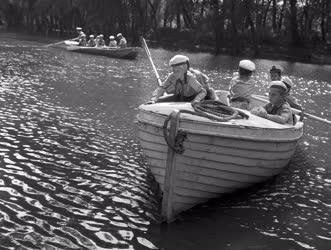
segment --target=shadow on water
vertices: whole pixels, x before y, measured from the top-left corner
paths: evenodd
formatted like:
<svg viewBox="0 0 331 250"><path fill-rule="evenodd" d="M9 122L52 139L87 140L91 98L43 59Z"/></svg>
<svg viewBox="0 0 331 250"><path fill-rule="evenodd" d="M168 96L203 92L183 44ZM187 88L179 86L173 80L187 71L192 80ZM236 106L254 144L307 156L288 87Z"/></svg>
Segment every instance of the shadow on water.
<svg viewBox="0 0 331 250"><path fill-rule="evenodd" d="M264 183L198 206L182 214L178 221L170 225L158 225L160 203L157 186L143 158L136 135L135 118L139 104L147 100L157 84L146 59L141 56L135 61L117 60L72 53L56 48L40 48L37 43L8 39L0 39L0 152L0 248L11 249L243 249L327 249L331 240L330 227L331 186L328 126L310 121L306 121L305 134L288 168L278 176ZM330 67L280 62L297 84L293 93L310 112L330 118ZM212 85L217 88L226 88L239 59L225 56L214 57L206 53L190 54L192 65L200 68L211 77ZM266 60L256 60L258 72L255 76L258 92L263 93L267 84L267 71L273 62ZM152 50L153 56L163 78L168 74L167 61L174 53L164 50Z"/></svg>

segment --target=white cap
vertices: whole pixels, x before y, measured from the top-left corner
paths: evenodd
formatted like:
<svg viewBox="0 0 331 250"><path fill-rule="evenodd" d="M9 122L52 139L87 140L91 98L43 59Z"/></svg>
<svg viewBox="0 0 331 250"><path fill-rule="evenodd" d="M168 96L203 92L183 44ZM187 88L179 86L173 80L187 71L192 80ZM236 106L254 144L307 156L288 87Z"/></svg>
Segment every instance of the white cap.
<svg viewBox="0 0 331 250"><path fill-rule="evenodd" d="M95 36L93 35L88 36L91 38L92 38Z"/></svg>
<svg viewBox="0 0 331 250"><path fill-rule="evenodd" d="M269 88L273 88L271 87L282 89L286 91L288 90L285 84L281 81L272 81L269 86Z"/></svg>
<svg viewBox="0 0 331 250"><path fill-rule="evenodd" d="M114 40L116 38L113 36L109 36L110 41L111 40Z"/></svg>
<svg viewBox="0 0 331 250"><path fill-rule="evenodd" d="M248 60L241 60L239 63L239 67L250 71L255 71L256 67L255 69L255 65L252 61Z"/></svg>
<svg viewBox="0 0 331 250"><path fill-rule="evenodd" d="M281 81L291 88L292 86L293 88L293 83L291 79L288 77L283 77L281 80Z"/></svg>
<svg viewBox="0 0 331 250"><path fill-rule="evenodd" d="M76 30L82 30L82 28L80 27L76 27Z"/></svg>
<svg viewBox="0 0 331 250"><path fill-rule="evenodd" d="M101 37L104 37L104 35L102 34L98 35Z"/></svg>
<svg viewBox="0 0 331 250"><path fill-rule="evenodd" d="M118 37L122 36L122 33L118 33L117 36Z"/></svg>
<svg viewBox="0 0 331 250"><path fill-rule="evenodd" d="M189 58L187 56L181 55L175 55L175 56L171 58L169 62L169 66L173 66L183 64L189 62Z"/></svg>

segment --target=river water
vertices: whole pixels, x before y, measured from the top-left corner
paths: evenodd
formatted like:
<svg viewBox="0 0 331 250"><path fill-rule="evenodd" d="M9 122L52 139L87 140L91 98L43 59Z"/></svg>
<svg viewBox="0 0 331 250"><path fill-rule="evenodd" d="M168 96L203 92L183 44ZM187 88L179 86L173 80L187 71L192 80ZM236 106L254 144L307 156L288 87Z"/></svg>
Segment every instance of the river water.
<svg viewBox="0 0 331 250"><path fill-rule="evenodd" d="M0 223L0 249L218 249L331 249L331 225L330 126L306 119L305 133L290 164L281 174L262 184L200 205L182 214L177 221L169 225L159 224L160 199L157 186L141 154L135 121L138 106L149 98L156 82L147 59L142 54L135 61L119 60L68 52L60 48L44 48L42 43L10 34L0 34ZM331 66L326 66L278 61L296 84L292 95L299 99L306 111L330 119L331 82ZM209 75L215 88L225 88L238 64L239 58L198 53L186 53L191 59L191 64ZM257 67L256 79L257 92L265 94L269 69L273 62L268 60L255 60ZM152 55L163 79L169 71L166 63L175 52L153 48Z"/></svg>

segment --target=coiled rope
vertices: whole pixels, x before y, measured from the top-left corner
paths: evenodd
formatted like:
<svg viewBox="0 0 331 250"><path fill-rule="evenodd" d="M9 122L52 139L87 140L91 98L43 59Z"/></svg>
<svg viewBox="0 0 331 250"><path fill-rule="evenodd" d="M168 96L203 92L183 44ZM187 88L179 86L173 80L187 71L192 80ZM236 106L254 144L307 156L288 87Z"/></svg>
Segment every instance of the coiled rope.
<svg viewBox="0 0 331 250"><path fill-rule="evenodd" d="M234 119L248 119L249 116L243 112L234 108L227 106L222 103L218 101L210 100L206 100L198 103L192 104L194 111L184 110L175 110L168 116L164 122L163 129L163 134L166 142L169 147L177 153L183 153L184 151L183 142L186 137L185 133L181 131L178 131L179 126L180 114L184 113L198 116L221 122L225 122ZM169 122L171 122L169 132L168 134L168 126Z"/></svg>

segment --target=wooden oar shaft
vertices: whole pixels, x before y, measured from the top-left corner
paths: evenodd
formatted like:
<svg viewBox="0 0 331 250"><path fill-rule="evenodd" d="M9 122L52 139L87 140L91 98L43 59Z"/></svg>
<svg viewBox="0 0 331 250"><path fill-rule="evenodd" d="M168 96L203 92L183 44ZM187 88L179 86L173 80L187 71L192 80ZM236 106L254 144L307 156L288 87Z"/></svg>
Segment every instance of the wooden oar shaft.
<svg viewBox="0 0 331 250"><path fill-rule="evenodd" d="M314 120L326 123L327 124L331 125L331 121L328 120L314 115L307 113L304 112L303 115ZM295 110L299 112L301 111L297 110Z"/></svg>
<svg viewBox="0 0 331 250"><path fill-rule="evenodd" d="M63 41L58 42L46 45L44 46L47 47L48 47L60 44L65 42L67 40L63 40ZM78 38L72 38L74 39L69 39L72 41Z"/></svg>
<svg viewBox="0 0 331 250"><path fill-rule="evenodd" d="M157 70L152 59L151 54L148 47L146 42L144 38L142 37L141 36L142 44L142 45L145 51L150 62L156 77L158 82L158 85L161 86L162 84L162 82L159 75Z"/></svg>
<svg viewBox="0 0 331 250"><path fill-rule="evenodd" d="M303 113L304 116L312 119L318 121L323 122L327 124L331 125L331 121L328 120L311 114L304 112ZM293 108L292 107L292 111L296 114L299 114L303 111ZM256 100L267 101L267 99L259 97L255 95L254 96L253 98L258 99Z"/></svg>
<svg viewBox="0 0 331 250"><path fill-rule="evenodd" d="M56 45L63 43L64 43L64 41L60 41L60 42L49 44L44 46L48 47Z"/></svg>

